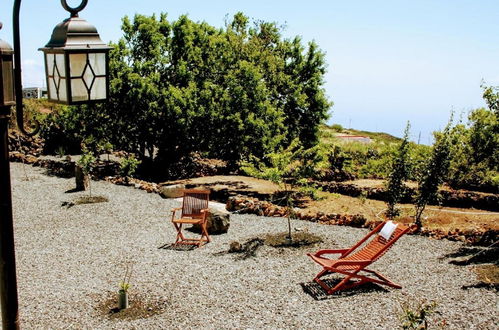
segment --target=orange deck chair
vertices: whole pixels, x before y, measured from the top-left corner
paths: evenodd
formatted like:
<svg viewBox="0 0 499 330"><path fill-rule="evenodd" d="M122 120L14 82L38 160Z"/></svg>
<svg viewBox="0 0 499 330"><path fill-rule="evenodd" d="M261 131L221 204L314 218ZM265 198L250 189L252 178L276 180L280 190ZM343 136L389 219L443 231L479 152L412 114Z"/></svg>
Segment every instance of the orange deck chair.
<svg viewBox="0 0 499 330"><path fill-rule="evenodd" d="M172 210L172 222L177 231L176 241L175 244L187 244L200 246L211 241L207 229L208 206L210 190L201 190L191 189L189 190L184 190L183 195L183 202L181 208L176 208ZM183 224L196 224L201 226L201 237L198 239L186 238L182 232ZM180 218L176 218L176 213L181 210Z"/></svg>
<svg viewBox="0 0 499 330"><path fill-rule="evenodd" d="M318 273L314 279L328 294L332 294L338 291L351 288L369 282L385 285L399 289L402 287L392 282L382 275L375 271L365 268L378 259L403 235L409 230L408 226L387 221L380 224L366 236L352 247L348 249L326 250L320 250L314 254L308 254L313 260L323 267L323 270ZM322 281L321 277L334 273L339 273L345 275L345 278L332 288ZM339 259L330 259L323 256L329 254L340 254ZM363 275L358 273L365 272L369 274ZM371 274L375 276L367 276Z"/></svg>

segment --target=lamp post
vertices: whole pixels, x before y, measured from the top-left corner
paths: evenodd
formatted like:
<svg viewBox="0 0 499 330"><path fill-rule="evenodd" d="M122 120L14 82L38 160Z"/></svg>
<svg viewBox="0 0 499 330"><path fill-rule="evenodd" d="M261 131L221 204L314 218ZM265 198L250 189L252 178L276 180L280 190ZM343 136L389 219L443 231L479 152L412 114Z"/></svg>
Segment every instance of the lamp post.
<svg viewBox="0 0 499 330"><path fill-rule="evenodd" d="M41 49L44 53L49 99L54 102L71 105L97 102L106 100L108 95L108 53L111 48L102 42L95 27L78 17L78 13L86 7L88 0L82 0L80 5L74 8L69 6L66 0L61 0L61 6L71 14L70 18L66 19L55 27L49 43ZM21 0L15 0L13 8L13 30L14 50L4 41L0 40L0 299L3 329L19 329L19 320L15 255L11 187L8 142L8 128L12 105L16 104L16 114L18 127L23 134L34 135L38 130L38 123L34 131L28 132L24 127L22 93L21 56L19 24L19 16Z"/></svg>

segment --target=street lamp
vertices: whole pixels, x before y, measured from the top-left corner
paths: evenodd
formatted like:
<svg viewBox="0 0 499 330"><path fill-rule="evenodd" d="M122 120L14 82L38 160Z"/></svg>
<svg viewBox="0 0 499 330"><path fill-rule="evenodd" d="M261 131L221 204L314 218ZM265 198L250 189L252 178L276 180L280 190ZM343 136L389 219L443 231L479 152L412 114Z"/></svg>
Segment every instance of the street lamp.
<svg viewBox="0 0 499 330"><path fill-rule="evenodd" d="M51 39L45 47L38 49L44 52L47 83L49 101L66 104L78 104L106 100L108 93L108 53L111 48L102 41L95 27L85 20L78 17L78 12L84 8L87 1L83 1L79 7L71 8L63 1L63 7L71 13L71 17L63 21L54 28Z"/></svg>
<svg viewBox="0 0 499 330"><path fill-rule="evenodd" d="M48 44L40 49L44 52L49 100L65 104L77 104L90 103L107 100L108 94L108 53L111 48L104 44L100 38L95 27L78 17L78 13L86 7L88 0L82 0L80 5L75 8L70 7L65 0L61 0L62 7L71 13L71 17L57 25ZM27 132L24 127L22 93L21 57L19 23L19 16L21 0L14 0L13 17L14 50L5 42L0 39L0 298L3 329L19 329L17 287L15 258L11 187L8 142L8 128L12 105L16 104L16 114L18 127L25 135L34 135L38 130L38 125L32 132Z"/></svg>

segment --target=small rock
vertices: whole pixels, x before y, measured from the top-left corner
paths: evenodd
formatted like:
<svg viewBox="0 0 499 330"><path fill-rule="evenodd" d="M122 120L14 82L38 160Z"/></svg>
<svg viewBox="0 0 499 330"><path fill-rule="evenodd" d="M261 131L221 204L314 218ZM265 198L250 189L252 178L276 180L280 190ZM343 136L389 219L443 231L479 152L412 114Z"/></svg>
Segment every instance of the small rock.
<svg viewBox="0 0 499 330"><path fill-rule="evenodd" d="M242 250L242 244L237 241L232 241L230 244L229 251L230 253L234 253L241 252Z"/></svg>

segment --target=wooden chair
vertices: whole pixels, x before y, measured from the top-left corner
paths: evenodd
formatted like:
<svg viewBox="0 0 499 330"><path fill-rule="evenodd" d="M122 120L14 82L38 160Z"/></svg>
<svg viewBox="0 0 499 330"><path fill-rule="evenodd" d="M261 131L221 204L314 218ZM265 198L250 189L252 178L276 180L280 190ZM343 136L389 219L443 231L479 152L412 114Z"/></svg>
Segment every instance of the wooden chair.
<svg viewBox="0 0 499 330"><path fill-rule="evenodd" d="M172 222L177 231L176 241L175 244L183 244L196 245L199 247L211 241L207 229L208 206L210 190L201 190L191 189L189 190L184 190L183 195L183 202L181 208L176 208L172 210ZM190 238L186 238L182 232L183 226L186 224L195 224L200 226L201 230L201 237L198 239ZM181 211L180 217L176 218L177 211Z"/></svg>
<svg viewBox="0 0 499 330"><path fill-rule="evenodd" d="M328 294L332 294L337 291L351 288L369 282L385 285L400 289L401 286L392 282L382 275L375 271L367 269L366 267L376 261L390 249L397 240L409 230L409 227L402 224L397 224L387 221L379 225L366 236L352 247L348 249L326 250L320 250L314 254L306 254L324 268L318 273L314 279ZM339 273L345 276L338 284L331 288L320 279L322 277L334 273ZM331 259L323 256L329 254L340 254L339 259ZM365 272L375 276L362 275L358 273Z"/></svg>

